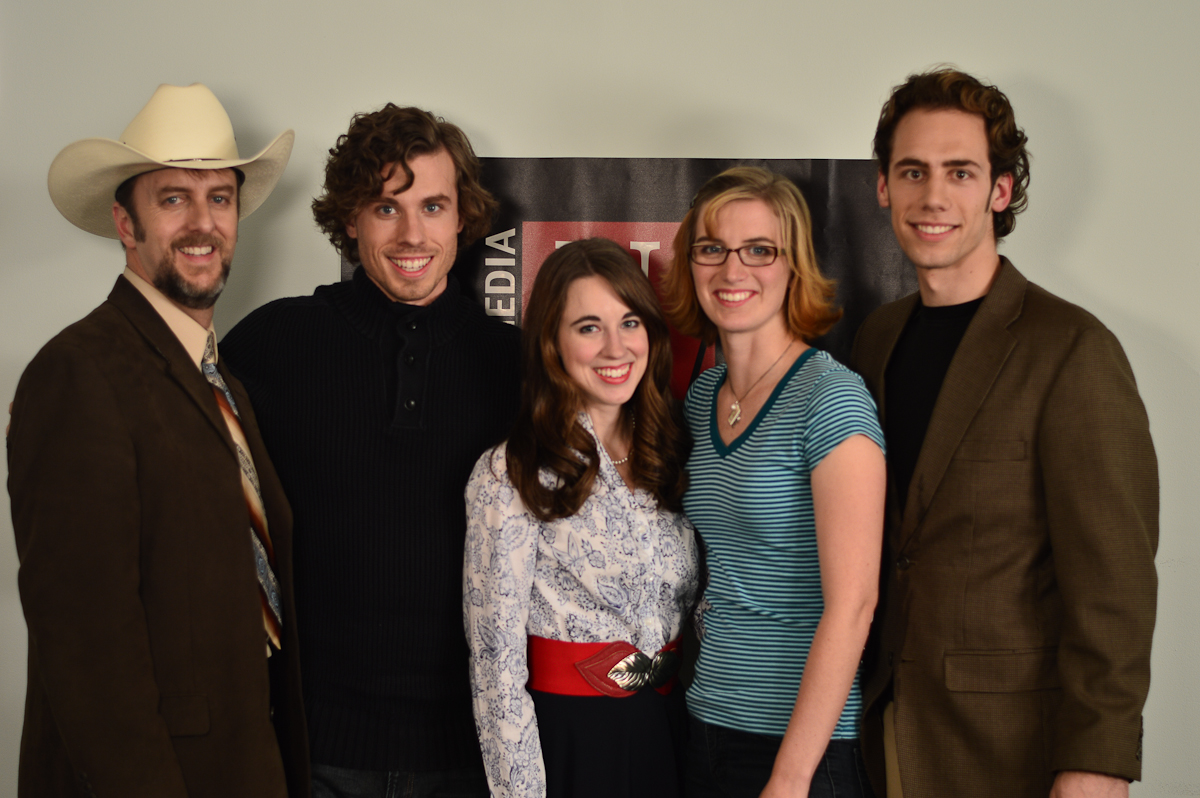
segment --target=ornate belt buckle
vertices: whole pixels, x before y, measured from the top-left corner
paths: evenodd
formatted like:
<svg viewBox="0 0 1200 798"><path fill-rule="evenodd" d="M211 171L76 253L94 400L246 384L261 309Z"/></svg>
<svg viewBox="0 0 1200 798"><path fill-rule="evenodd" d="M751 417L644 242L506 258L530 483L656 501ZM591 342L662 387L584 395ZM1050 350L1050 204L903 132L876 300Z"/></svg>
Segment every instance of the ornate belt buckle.
<svg viewBox="0 0 1200 798"><path fill-rule="evenodd" d="M678 669L679 661L678 654L672 650L661 651L651 658L628 642L621 641L612 643L593 656L579 662L575 666L587 682L601 693L613 697L628 697L644 687L658 688L666 684Z"/></svg>

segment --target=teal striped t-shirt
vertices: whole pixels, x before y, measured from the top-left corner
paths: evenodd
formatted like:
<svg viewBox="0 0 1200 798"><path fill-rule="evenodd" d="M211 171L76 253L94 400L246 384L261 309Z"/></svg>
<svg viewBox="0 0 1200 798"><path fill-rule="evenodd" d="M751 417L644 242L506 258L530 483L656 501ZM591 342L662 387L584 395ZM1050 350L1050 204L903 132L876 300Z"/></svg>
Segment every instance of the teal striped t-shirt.
<svg viewBox="0 0 1200 798"><path fill-rule="evenodd" d="M820 576L810 480L811 471L840 443L859 433L884 446L874 402L859 377L821 350L808 349L799 357L745 430L728 446L721 441L716 422L716 396L727 375L724 365L709 369L698 378L688 393L684 409L696 444L688 464L690 486L684 500L685 511L705 542L710 579L701 604L701 651L687 699L689 710L704 722L753 733L782 736L790 718L812 639L824 608ZM858 674L832 738L857 738L862 705Z"/></svg>

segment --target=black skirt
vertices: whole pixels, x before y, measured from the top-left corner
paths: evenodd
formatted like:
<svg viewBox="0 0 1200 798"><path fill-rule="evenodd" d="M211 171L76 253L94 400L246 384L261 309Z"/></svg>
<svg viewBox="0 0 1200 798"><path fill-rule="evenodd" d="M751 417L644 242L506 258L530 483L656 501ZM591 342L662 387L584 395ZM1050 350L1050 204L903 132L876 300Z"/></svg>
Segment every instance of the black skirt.
<svg viewBox="0 0 1200 798"><path fill-rule="evenodd" d="M681 795L682 771L686 746L687 717L683 686L677 684L670 694L664 696L652 689L644 689L627 698L600 696L568 696L529 690L534 702L547 778L547 798L677 798Z"/></svg>

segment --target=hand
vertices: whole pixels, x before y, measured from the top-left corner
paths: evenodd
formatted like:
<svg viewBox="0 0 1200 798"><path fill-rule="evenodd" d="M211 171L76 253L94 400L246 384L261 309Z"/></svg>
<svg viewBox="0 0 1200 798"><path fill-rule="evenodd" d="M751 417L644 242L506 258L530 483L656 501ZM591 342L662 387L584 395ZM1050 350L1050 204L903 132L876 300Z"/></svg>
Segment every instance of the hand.
<svg viewBox="0 0 1200 798"><path fill-rule="evenodd" d="M1057 775L1050 793L1050 798L1129 798L1129 783L1121 778L1099 773L1084 771L1061 771Z"/></svg>
<svg viewBox="0 0 1200 798"><path fill-rule="evenodd" d="M760 794L759 798L805 798L809 795L810 781L790 781L781 776L773 774L764 789Z"/></svg>

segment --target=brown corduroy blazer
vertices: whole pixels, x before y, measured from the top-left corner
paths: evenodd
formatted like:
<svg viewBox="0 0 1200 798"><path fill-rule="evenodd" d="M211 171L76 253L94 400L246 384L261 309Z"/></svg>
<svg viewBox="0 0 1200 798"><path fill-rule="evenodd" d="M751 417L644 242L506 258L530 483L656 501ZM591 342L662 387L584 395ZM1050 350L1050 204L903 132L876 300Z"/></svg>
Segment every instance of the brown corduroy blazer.
<svg viewBox="0 0 1200 798"><path fill-rule="evenodd" d="M882 710L894 696L899 770L907 798L934 796L985 798L1047 795L1057 770L1085 770L1138 779L1141 767L1141 713L1147 693L1157 584L1154 560L1158 536L1157 464L1145 413L1129 364L1117 339L1092 315L1030 283L1006 259L958 347L939 394L902 512L890 486L881 600L865 667L863 749L876 790L883 794ZM881 307L863 322L851 358L884 411L886 363L918 299L914 295Z"/></svg>
<svg viewBox="0 0 1200 798"><path fill-rule="evenodd" d="M267 660L247 509L233 443L210 387L171 330L135 287L121 276L105 304L48 342L28 366L17 389L8 444L9 488L20 568L18 582L29 633L27 692L18 781L19 796L306 797L309 779L292 595L291 512L258 431L249 399L236 379L221 369L237 403L261 485L284 600L283 650Z"/></svg>

